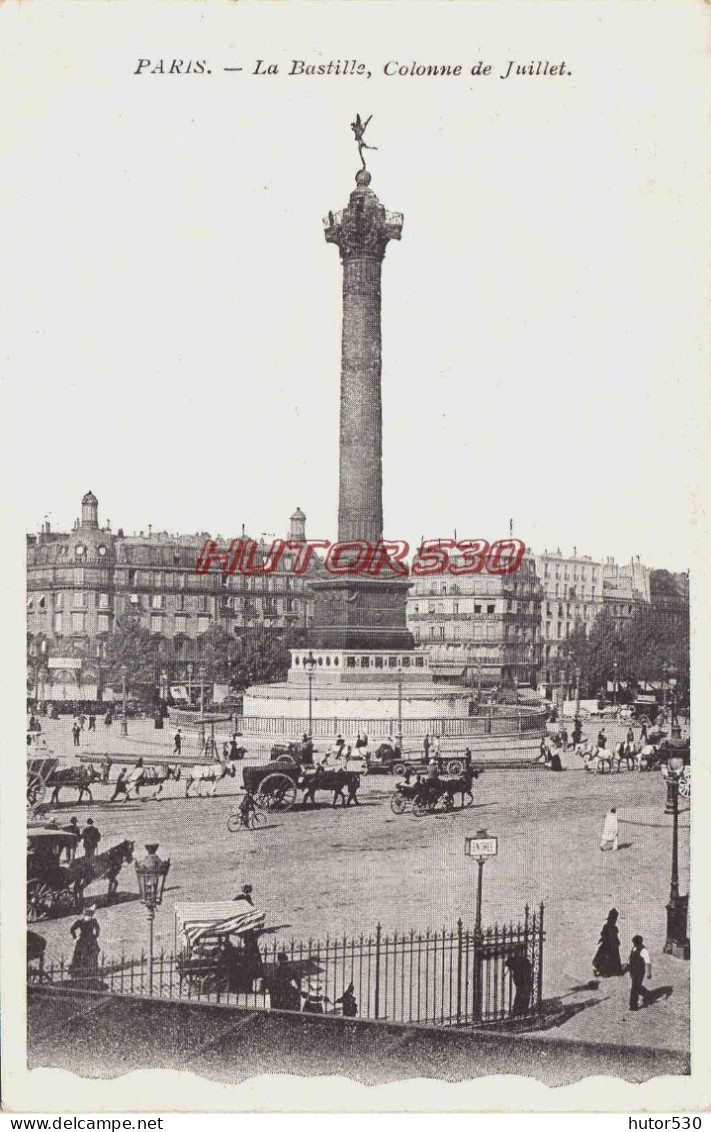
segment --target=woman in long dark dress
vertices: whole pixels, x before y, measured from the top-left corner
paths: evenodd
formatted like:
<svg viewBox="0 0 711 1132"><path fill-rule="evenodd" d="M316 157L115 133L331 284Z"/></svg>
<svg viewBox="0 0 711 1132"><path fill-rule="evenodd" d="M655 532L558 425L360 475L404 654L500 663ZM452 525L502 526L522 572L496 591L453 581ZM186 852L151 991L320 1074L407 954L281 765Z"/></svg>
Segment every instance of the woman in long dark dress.
<svg viewBox="0 0 711 1132"><path fill-rule="evenodd" d="M609 911L606 922L601 930L598 948L593 959L593 969L595 975L605 977L623 974L620 958L620 943L619 932L617 927L618 911L614 908Z"/></svg>
<svg viewBox="0 0 711 1132"><path fill-rule="evenodd" d="M70 934L76 941L70 967L70 973L88 976L96 974L98 967L99 952L98 937L100 933L100 926L94 916L95 907L86 908L80 919L76 920L70 929Z"/></svg>

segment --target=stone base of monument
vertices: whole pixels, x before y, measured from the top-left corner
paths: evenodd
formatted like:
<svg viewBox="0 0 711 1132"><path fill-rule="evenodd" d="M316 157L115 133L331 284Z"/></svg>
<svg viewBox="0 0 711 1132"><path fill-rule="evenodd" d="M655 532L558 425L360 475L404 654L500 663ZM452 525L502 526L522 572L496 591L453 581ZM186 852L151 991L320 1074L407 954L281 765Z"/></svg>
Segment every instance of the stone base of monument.
<svg viewBox="0 0 711 1132"><path fill-rule="evenodd" d="M457 684L435 682L425 654L417 650L390 652L383 650L291 650L291 666L285 683L252 686L245 691L240 728L243 735L295 740L310 730L314 739L333 740L340 734L347 740L364 731L371 741L401 735L405 741L422 740L426 734L440 736L449 747L484 746L496 747L537 745L545 729L545 714L536 707L501 705L479 706L472 690Z"/></svg>

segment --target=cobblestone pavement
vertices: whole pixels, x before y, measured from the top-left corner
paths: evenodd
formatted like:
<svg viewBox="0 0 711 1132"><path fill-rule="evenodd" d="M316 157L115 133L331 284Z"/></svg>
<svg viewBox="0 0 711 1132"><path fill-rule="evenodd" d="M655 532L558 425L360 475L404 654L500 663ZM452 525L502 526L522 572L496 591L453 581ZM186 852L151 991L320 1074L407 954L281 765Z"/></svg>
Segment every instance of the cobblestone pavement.
<svg viewBox="0 0 711 1132"><path fill-rule="evenodd" d="M546 1033L574 1038L685 1050L688 1046L689 964L662 954L671 857L671 818L664 814L665 790L660 774L623 772L596 776L583 771L576 756L564 757L565 773L531 770L487 771L475 784L475 807L443 815L393 815L388 802L395 783L391 777L364 777L359 808L333 810L326 800L315 810L274 814L263 831L230 834L225 826L241 781L223 780L213 800L173 798L125 804L62 805L59 820L92 815L102 834L102 847L128 836L140 847L154 839L172 863L167 890L155 921L157 947L173 948L173 903L177 901L231 898L246 880L254 884L256 903L267 911L267 924L289 925L278 936L304 938L372 930L379 920L386 931L455 925L458 916L472 924L476 868L464 855L464 836L485 827L499 837L499 856L485 866L483 922L519 920L525 903L546 902L545 996L559 1008L570 1007L568 1021ZM652 954L654 978L649 986L662 994L652 1006L635 1014L628 1013L629 978L594 980L591 963L601 925L612 906L619 909L624 962L634 934L642 934ZM87 891L98 898L103 947L110 954L138 952L147 939L145 912L138 901L135 871L128 865L120 876L121 902L105 909L105 881ZM70 954L69 916L36 925L48 941L48 959ZM621 846L617 853L599 851L603 818L610 805L618 806ZM688 890L688 812L680 819L681 892ZM151 744L150 725L132 723L127 747ZM69 736L70 723L62 722L47 727L49 745ZM616 725L605 725L611 741L616 741ZM248 762L264 757L257 749L249 751Z"/></svg>

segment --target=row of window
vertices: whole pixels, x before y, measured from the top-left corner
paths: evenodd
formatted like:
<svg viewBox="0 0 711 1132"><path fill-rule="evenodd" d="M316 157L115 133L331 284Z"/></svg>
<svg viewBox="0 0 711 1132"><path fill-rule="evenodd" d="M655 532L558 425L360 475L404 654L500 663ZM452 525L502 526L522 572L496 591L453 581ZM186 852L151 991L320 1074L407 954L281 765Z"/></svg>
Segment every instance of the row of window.
<svg viewBox="0 0 711 1132"><path fill-rule="evenodd" d="M117 586L175 590L213 589L217 588L217 574L202 575L195 573L165 573L161 571L148 571L133 569L120 569L113 572L113 581ZM45 571L38 572L30 570L29 581L35 585L45 585L60 584L80 586L87 585L111 585L113 571L107 570L76 568L72 569L60 568L53 572ZM302 590L306 583L300 576L271 575L266 577L249 577L236 574L222 576L222 586L252 592L285 593Z"/></svg>

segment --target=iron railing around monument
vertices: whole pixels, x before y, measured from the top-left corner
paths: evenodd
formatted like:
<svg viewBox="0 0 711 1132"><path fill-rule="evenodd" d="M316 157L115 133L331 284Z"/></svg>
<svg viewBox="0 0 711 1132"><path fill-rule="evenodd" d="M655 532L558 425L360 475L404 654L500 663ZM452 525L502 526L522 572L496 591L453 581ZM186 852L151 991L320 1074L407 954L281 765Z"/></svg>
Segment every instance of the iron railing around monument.
<svg viewBox="0 0 711 1132"><path fill-rule="evenodd" d="M379 924L373 933L285 943L276 940L260 948L258 961L254 954L229 972L212 954L198 950L181 954L159 952L151 963L148 955L111 957L100 954L93 965L83 966L64 960L27 967L29 980L67 987L86 987L114 994L209 1002L255 1009L282 1008L349 1015L349 1005L355 1002L356 1017L416 1025L463 1026L493 1024L542 1012L544 927L542 903L536 912L525 908L523 921L477 932L464 927L460 919L453 930L384 933ZM279 953L285 953L288 972L294 976L293 1000L288 1004L275 990L283 962ZM350 986L352 993L345 1003L342 997Z"/></svg>

